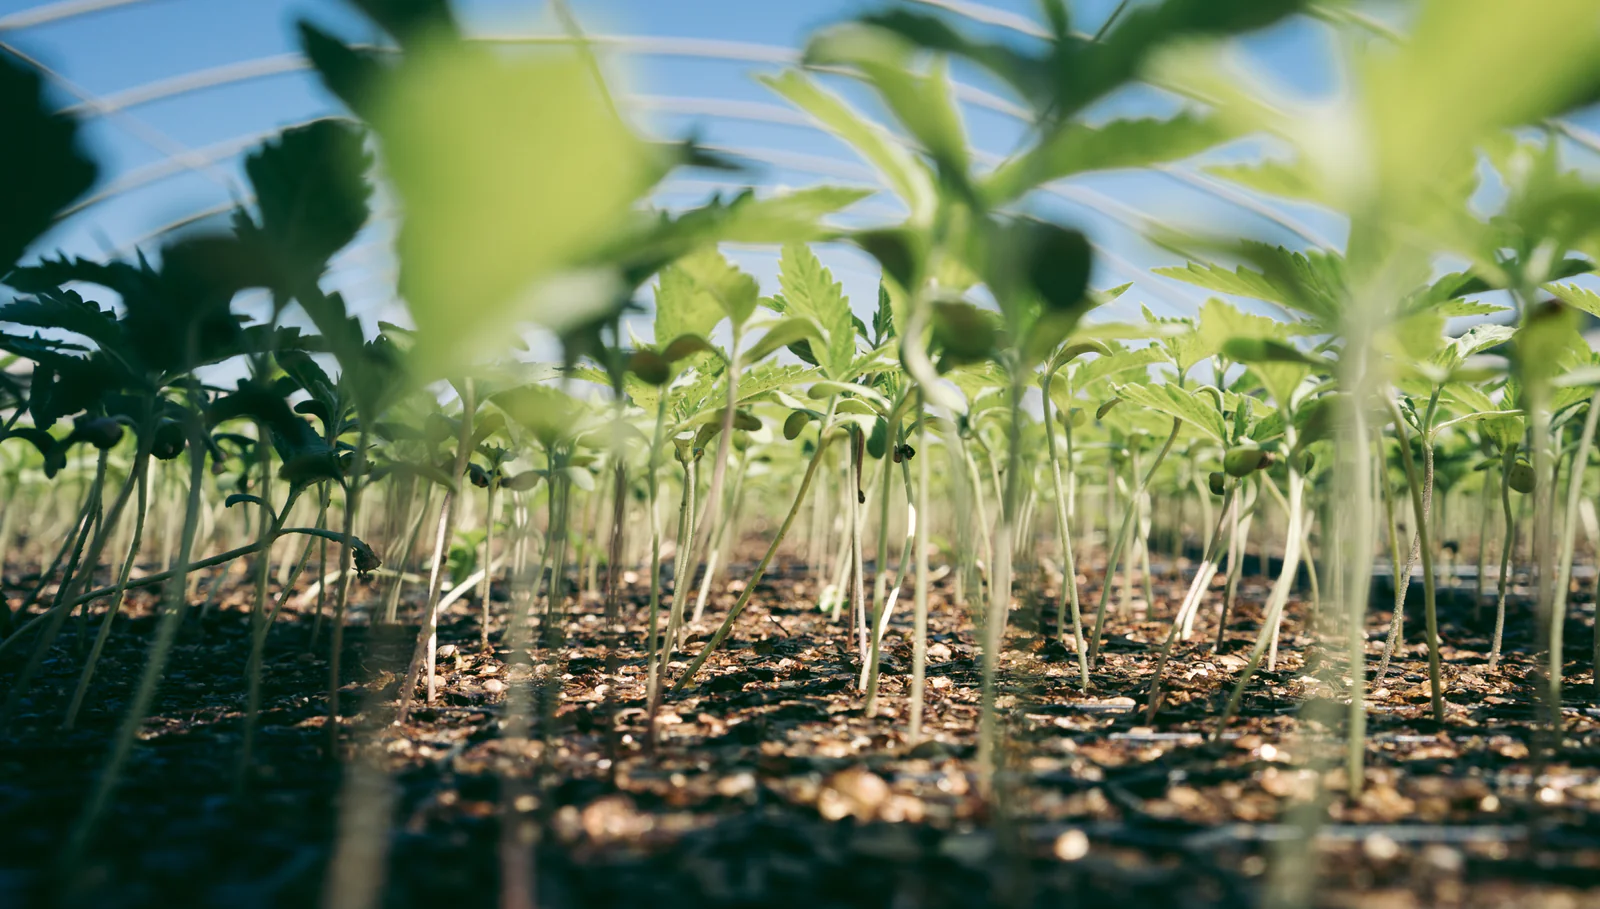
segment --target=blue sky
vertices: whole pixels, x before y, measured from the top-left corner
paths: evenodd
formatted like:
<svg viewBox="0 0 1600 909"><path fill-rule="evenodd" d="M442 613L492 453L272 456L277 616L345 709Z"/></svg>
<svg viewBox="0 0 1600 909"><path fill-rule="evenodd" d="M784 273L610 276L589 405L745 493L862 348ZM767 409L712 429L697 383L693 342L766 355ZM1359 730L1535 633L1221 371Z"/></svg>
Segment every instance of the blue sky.
<svg viewBox="0 0 1600 909"><path fill-rule="evenodd" d="M6 17L52 4L0 0L0 40L35 55L83 91L104 98L220 67L258 65L269 69L297 51L294 22L305 15L353 39L367 36L359 19L337 0L135 0L112 9L33 27L5 30ZM690 113L702 100L783 107L752 75L776 70L775 65L672 56L610 55L607 61L624 94L647 96L648 122L664 135L694 135L710 145L789 157L782 163L734 179L760 186L800 186L830 180L857 183L867 176L847 147L808 127ZM280 65L276 74L167 97L90 119L89 133L107 185L159 171L176 154L228 146L283 126L338 111L310 73ZM1142 302L1162 315L1191 311L1204 295L1193 288L1149 275L1148 268L1174 260L1140 239L1135 229L1144 219L1202 225L1219 231L1239 226L1261 236L1298 244L1294 237L1255 216L1157 172L1127 172L1093 176L1073 183L1088 202L1051 199L1038 206L1055 218L1087 229L1102 251L1095 282L1102 286L1137 281L1115 315L1132 316ZM812 29L878 4L833 0L778 3L756 0L575 0L571 4L590 33L707 39L797 49ZM88 255L128 251L164 224L230 203L241 190L237 154L202 168L167 167L171 174L99 202L65 222L43 246ZM1321 24L1296 20L1250 39L1240 49L1248 65L1285 91L1316 98L1338 90L1331 33ZM342 261L330 280L370 316L392 316L392 265L383 248L389 225L381 222ZM461 0L456 5L469 31L477 33L551 31L540 0ZM992 111L969 106L964 112L972 143L979 151L1005 155L1020 137L1019 123ZM876 269L848 250L828 249L823 254L862 311L873 306ZM1121 94L1093 113L1098 117L1170 113L1175 103L1152 90L1138 89ZM701 202L714 187L698 177L669 185L658 202L673 207ZM1074 27L1093 32L1117 0L1073 1ZM777 251L735 250L733 256L771 288ZM1340 222L1324 213L1296 209L1293 214L1325 236L1340 237ZM1034 0L984 0L988 8L1037 19ZM957 69L957 80L993 92L1002 89L978 71ZM833 85L870 110L871 102L857 87L841 81ZM1031 39L1001 27L978 26L996 37L1025 43ZM858 217L867 221L887 208L879 201L863 204ZM1248 147L1212 156L1255 153ZM79 100L62 89L63 105ZM801 167L818 158L820 168Z"/></svg>

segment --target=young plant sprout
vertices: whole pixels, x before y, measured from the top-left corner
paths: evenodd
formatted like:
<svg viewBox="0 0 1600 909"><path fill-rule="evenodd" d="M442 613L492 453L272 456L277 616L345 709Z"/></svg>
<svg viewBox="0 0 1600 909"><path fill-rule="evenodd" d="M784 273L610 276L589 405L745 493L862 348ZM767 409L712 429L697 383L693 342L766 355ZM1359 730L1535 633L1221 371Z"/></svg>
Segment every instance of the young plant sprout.
<svg viewBox="0 0 1600 909"><path fill-rule="evenodd" d="M1504 864L1578 881L1595 863L1581 825L1600 780L1581 750L1600 728L1568 690L1587 678L1600 702L1595 461L1600 360L1585 320L1600 317L1600 188L1586 159L1600 147L1575 121L1600 94L1600 3L1548 0L1511 13L1493 0L1407 0L1391 10L1297 0L1169 0L1095 5L1041 0L1034 18L970 3L892 3L821 27L757 82L784 104L716 104L716 115L825 132L864 164L823 167L860 185L774 189L739 150L644 133L642 113L686 100L616 89L613 53L774 60L768 48L586 33L568 3L551 4L552 34L497 35L445 0L357 0L354 38L307 19L294 35L336 111L233 146L238 166L196 150L151 167L226 168L228 224L182 224L105 255L83 253L79 216L138 181L100 173L85 124L141 102L110 96L64 106L45 87L70 81L11 46L9 34L109 4L56 4L0 18L0 352L0 830L0 886L74 905L143 899L158 873L194 876L198 893L366 908L444 893L469 903L602 905L649 890L703 903L839 902L824 880L850 869L851 901L1110 902L1168 888L1194 904L1357 905L1377 880L1423 902L1456 900L1465 868L1520 905L1555 892ZM1229 62L1295 36L1313 29L1342 75L1333 99L1259 90ZM1098 193L1140 170L1253 220L1125 218ZM347 270L363 249L386 257L379 300ZM1149 242L1135 265L1102 219Z"/></svg>

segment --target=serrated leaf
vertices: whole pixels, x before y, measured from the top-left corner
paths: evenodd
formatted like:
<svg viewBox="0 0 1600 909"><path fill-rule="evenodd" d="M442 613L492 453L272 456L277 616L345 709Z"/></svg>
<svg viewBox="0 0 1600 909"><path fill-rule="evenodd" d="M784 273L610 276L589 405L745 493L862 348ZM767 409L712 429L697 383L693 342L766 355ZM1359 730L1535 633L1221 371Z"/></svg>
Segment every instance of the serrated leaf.
<svg viewBox="0 0 1600 909"><path fill-rule="evenodd" d="M1457 369L1468 358L1509 341L1516 331L1512 326L1493 324L1475 325L1456 338L1447 343L1434 357L1434 362L1450 371Z"/></svg>
<svg viewBox="0 0 1600 909"><path fill-rule="evenodd" d="M306 352L297 350L277 350L274 357L278 364L297 386L311 395L313 399L330 408L336 405L338 400L338 386L320 365Z"/></svg>
<svg viewBox="0 0 1600 909"><path fill-rule="evenodd" d="M359 116L370 116L372 108L371 92L379 83L386 68L386 64L379 52L371 48L348 45L307 21L301 20L296 24L302 50L328 90Z"/></svg>
<svg viewBox="0 0 1600 909"><path fill-rule="evenodd" d="M779 264L779 280L789 312L814 320L825 334L826 346L823 350L812 344L812 350L825 374L834 379L848 378L847 371L856 354L855 327L850 306L842 291L842 287L805 244L794 243L785 246Z"/></svg>
<svg viewBox="0 0 1600 909"><path fill-rule="evenodd" d="M1130 383L1114 386L1117 396L1135 406L1159 412L1183 421L1216 442L1223 443L1227 435L1226 424L1211 399L1167 384L1155 385Z"/></svg>
<svg viewBox="0 0 1600 909"><path fill-rule="evenodd" d="M1160 348L1153 345L1144 348L1115 350L1110 356L1103 356L1080 363L1072 368L1071 376L1073 389L1094 393L1101 381L1118 373L1136 369L1146 369L1149 365L1164 361L1165 356Z"/></svg>
<svg viewBox="0 0 1600 909"><path fill-rule="evenodd" d="M754 278L736 267L714 247L705 247L679 260L677 264L685 274L692 278L697 289L710 296L724 314L736 324L744 324L754 313L759 296L759 286Z"/></svg>
<svg viewBox="0 0 1600 909"><path fill-rule="evenodd" d="M8 322L35 328L65 330L88 338L104 349L118 350L125 340L114 311L100 308L97 304L85 300L74 291L47 289L34 298L17 298L0 307L0 322Z"/></svg>
<svg viewBox="0 0 1600 909"><path fill-rule="evenodd" d="M1264 27L1301 8L1300 0L1167 0L1130 8L1110 33L1093 42L1068 33L1046 43L1042 51L1032 55L1005 43L970 37L935 16L896 8L862 17L864 21L893 31L931 51L964 57L1005 81L1038 111L1066 120L1136 76L1152 53L1163 45L1190 36L1222 35Z"/></svg>
<svg viewBox="0 0 1600 909"><path fill-rule="evenodd" d="M349 121L323 119L285 131L247 156L244 165L256 198L260 224L251 223L246 232L281 272L279 288L295 291L317 280L334 254L352 241L368 219L371 188L365 176L372 162L364 147L364 131Z"/></svg>
<svg viewBox="0 0 1600 909"><path fill-rule="evenodd" d="M771 361L767 361L741 373L736 394L739 404L747 404L780 389L790 388L815 376L815 370L796 364L777 364ZM724 394L716 400L725 399Z"/></svg>
<svg viewBox="0 0 1600 909"><path fill-rule="evenodd" d="M1585 287L1575 284L1564 284L1554 283L1544 285L1544 289L1563 302L1590 315L1600 317L1600 294Z"/></svg>
<svg viewBox="0 0 1600 909"><path fill-rule="evenodd" d="M1591 351L1578 329L1578 312L1573 308L1554 302L1534 307L1527 311L1512 340L1514 356L1519 378L1525 388L1536 381L1547 381L1575 367L1589 363Z"/></svg>
<svg viewBox="0 0 1600 909"><path fill-rule="evenodd" d="M1323 324L1334 324L1343 308L1347 285L1343 258L1339 254L1314 250L1302 253L1260 243L1244 242L1234 250L1256 267L1241 265L1231 270L1219 265L1204 263L1153 269L1155 273L1219 292L1249 297L1275 303L1308 315Z"/></svg>
<svg viewBox="0 0 1600 909"><path fill-rule="evenodd" d="M894 301L888 283L880 280L878 291L878 304L873 316L872 331L874 338L878 340L885 340L896 337L898 333L896 325Z"/></svg>
<svg viewBox="0 0 1600 909"><path fill-rule="evenodd" d="M1239 338L1250 338L1283 340L1287 334L1281 321L1245 312L1234 306L1218 299L1207 299L1198 312L1199 333L1213 350L1220 350L1227 341Z"/></svg>
<svg viewBox="0 0 1600 909"><path fill-rule="evenodd" d="M1435 304L1433 308L1434 312L1447 318L1456 318L1492 315L1508 311L1507 307L1476 301L1453 300L1442 303Z"/></svg>
<svg viewBox="0 0 1600 909"><path fill-rule="evenodd" d="M677 338L688 335L706 337L724 317L724 312L712 296L700 288L692 275L681 267L670 266L660 272L655 289L655 306L654 337L657 344L664 345Z"/></svg>
<svg viewBox="0 0 1600 909"><path fill-rule="evenodd" d="M1153 273L1197 286L1210 291L1276 302L1281 302L1282 290L1271 282L1260 272L1241 266L1231 269L1219 265L1207 263L1190 263L1183 266L1165 266L1152 269Z"/></svg>
<svg viewBox="0 0 1600 909"><path fill-rule="evenodd" d="M293 411L281 395L275 391L247 382L242 382L236 390L213 401L206 409L207 421L213 426L232 419L252 419L266 427L279 457L286 463L299 456L329 452L328 446L307 420Z"/></svg>

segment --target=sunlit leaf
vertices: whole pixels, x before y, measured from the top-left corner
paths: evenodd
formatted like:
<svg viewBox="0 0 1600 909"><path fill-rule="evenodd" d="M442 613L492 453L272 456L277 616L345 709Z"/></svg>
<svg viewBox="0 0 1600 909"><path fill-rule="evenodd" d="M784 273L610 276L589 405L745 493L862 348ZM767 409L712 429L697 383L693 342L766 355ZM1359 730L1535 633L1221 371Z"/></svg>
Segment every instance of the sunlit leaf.
<svg viewBox="0 0 1600 909"><path fill-rule="evenodd" d="M422 375L433 375L480 354L502 350L518 321L535 320L559 329L583 321L615 292L602 282L564 286L560 294L534 294L537 284L580 262L622 225L632 204L657 178L646 147L604 101L593 78L574 52L554 48L508 58L476 46L446 42L415 47L391 79L372 120L381 139L385 168L406 215L397 244L401 265L400 286L417 327L416 358Z"/></svg>
<svg viewBox="0 0 1600 909"><path fill-rule="evenodd" d="M1182 420L1216 442L1222 443L1228 434L1222 416L1210 398L1178 388L1174 385L1146 385L1129 383L1115 386L1116 395L1128 403Z"/></svg>
<svg viewBox="0 0 1600 909"><path fill-rule="evenodd" d="M861 71L896 117L938 163L942 180L949 186L964 184L968 170L968 152L964 129L951 93L945 65L937 60L925 73L914 63L918 47L893 31L862 23L845 23L824 30L813 36L804 52L807 64L847 66Z"/></svg>
<svg viewBox="0 0 1600 909"><path fill-rule="evenodd" d="M880 126L860 115L843 100L800 73L790 71L774 77L759 77L764 84L818 120L823 127L836 134L876 168L889 186L910 209L913 222L922 223L931 217L935 203L934 180L927 167Z"/></svg>
<svg viewBox="0 0 1600 909"><path fill-rule="evenodd" d="M828 376L837 379L847 379L847 370L856 353L855 337L856 332L848 300L844 297L841 286L806 245L790 244L784 247L779 266L779 279L785 300L791 312L814 320L825 331L826 349L820 352L814 344L812 350Z"/></svg>
<svg viewBox="0 0 1600 909"><path fill-rule="evenodd" d="M713 247L706 247L680 260L678 264L682 271L692 279L697 290L709 296L727 317L737 324L743 324L753 315L759 298L759 285L753 277L742 271Z"/></svg>
<svg viewBox="0 0 1600 909"><path fill-rule="evenodd" d="M1053 131L1034 148L1008 160L984 179L983 190L988 203L999 206L1044 183L1087 172L1141 167L1188 157L1230 138L1233 132L1214 119L1185 113L1166 120L1151 118L1113 121L1097 127L1072 121Z"/></svg>
<svg viewBox="0 0 1600 909"><path fill-rule="evenodd" d="M1244 164L1215 165L1204 168L1205 173L1222 180L1265 194L1300 201L1322 204L1329 202L1312 175L1307 174L1300 162L1268 160L1257 163Z"/></svg>
<svg viewBox="0 0 1600 909"><path fill-rule="evenodd" d="M673 266L661 271L655 290L655 308L654 335L657 344L664 345L679 337L689 335L703 337L708 336L725 315L721 307L713 297L698 286L693 276L680 267Z"/></svg>
<svg viewBox="0 0 1600 909"><path fill-rule="evenodd" d="M776 351L802 341L814 339L821 342L815 322L809 318L795 316L785 318L767 328L759 340L741 353L742 360L747 363L758 362Z"/></svg>
<svg viewBox="0 0 1600 909"><path fill-rule="evenodd" d="M1563 302L1592 316L1600 317L1600 295L1589 289L1576 284L1548 284L1543 288Z"/></svg>

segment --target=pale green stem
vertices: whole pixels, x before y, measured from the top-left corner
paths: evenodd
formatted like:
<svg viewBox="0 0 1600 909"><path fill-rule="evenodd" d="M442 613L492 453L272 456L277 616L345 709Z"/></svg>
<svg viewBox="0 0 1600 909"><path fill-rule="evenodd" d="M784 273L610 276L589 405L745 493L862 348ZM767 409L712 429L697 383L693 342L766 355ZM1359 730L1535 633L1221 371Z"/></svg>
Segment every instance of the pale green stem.
<svg viewBox="0 0 1600 909"><path fill-rule="evenodd" d="M786 517L738 599L725 618L722 624L674 684L670 692L675 694L691 681L710 656L727 637L758 586L760 581L793 523L809 489L819 463L831 440L824 423L824 429Z"/></svg>
<svg viewBox="0 0 1600 909"><path fill-rule="evenodd" d="M1443 688L1435 596L1435 582L1424 483L1417 471L1407 438L1403 416L1392 398L1387 398L1386 403L1395 424L1402 462L1410 489L1418 533L1424 585L1424 600L1432 710L1435 721L1444 722Z"/></svg>
<svg viewBox="0 0 1600 909"><path fill-rule="evenodd" d="M1099 649L1102 637L1107 606L1112 585L1110 575L1121 556L1131 535L1136 511L1131 505L1125 512L1123 521L1107 560L1107 576L1103 585L1096 612L1096 620L1089 646L1088 661L1091 666L1097 665ZM1132 501L1136 501L1139 494L1143 493L1174 443L1183 425L1181 420L1175 418L1168 437L1141 481Z"/></svg>
<svg viewBox="0 0 1600 909"><path fill-rule="evenodd" d="M1043 417L1056 511L1056 516L1063 566L1062 594L1058 599L1056 615L1057 638L1065 637L1065 610L1070 603L1073 628L1074 649L1079 669L1081 691L1087 692L1090 681L1081 615L1080 594L1076 579L1076 565L1074 557L1067 499L1065 495L1052 415L1051 386L1056 370L1049 370L1041 380ZM1070 421L1065 431L1071 436Z"/></svg>

